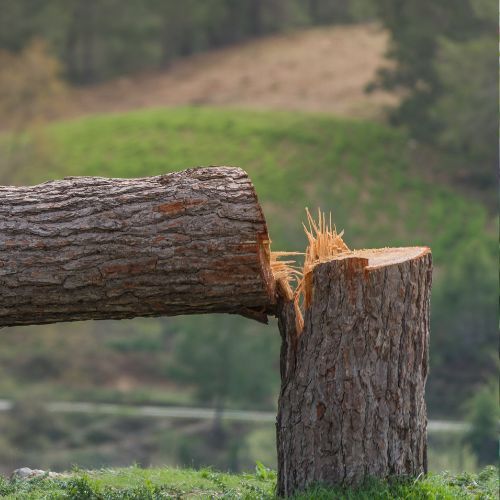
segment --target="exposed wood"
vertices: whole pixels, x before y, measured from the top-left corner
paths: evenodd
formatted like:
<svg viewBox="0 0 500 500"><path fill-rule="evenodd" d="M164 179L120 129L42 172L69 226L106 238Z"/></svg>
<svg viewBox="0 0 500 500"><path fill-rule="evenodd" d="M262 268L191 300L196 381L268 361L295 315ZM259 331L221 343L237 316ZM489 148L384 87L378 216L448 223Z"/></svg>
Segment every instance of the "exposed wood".
<svg viewBox="0 0 500 500"><path fill-rule="evenodd" d="M253 187L246 173L238 168L215 167L192 169L168 175L137 179L111 179L91 177L73 177L29 187L0 186L0 326L22 325L93 319L115 319L149 316L223 312L243 314L265 322L274 300L274 283L269 264L269 240L266 224Z"/></svg>
<svg viewBox="0 0 500 500"><path fill-rule="evenodd" d="M313 270L311 303L305 312L303 332L297 332L293 303L282 296L278 304L279 327L282 336L281 369L282 382L277 423L278 463L278 495L287 496L313 483L334 484L355 484L369 476L410 475L415 476L427 470L426 447L426 411L424 392L428 366L429 306L432 269L431 253L427 247L356 251L317 265Z"/></svg>

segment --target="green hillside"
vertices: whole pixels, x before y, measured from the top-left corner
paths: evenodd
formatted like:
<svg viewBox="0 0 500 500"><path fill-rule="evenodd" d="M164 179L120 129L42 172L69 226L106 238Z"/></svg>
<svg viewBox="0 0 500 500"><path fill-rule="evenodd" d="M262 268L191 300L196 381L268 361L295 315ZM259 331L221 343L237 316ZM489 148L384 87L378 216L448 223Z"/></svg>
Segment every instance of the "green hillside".
<svg viewBox="0 0 500 500"><path fill-rule="evenodd" d="M368 246L404 244L431 244L438 265L449 257L450 249L462 243L485 240L487 213L480 204L471 202L443 186L426 182L419 178L409 160L411 147L404 133L378 124L303 113L238 111L213 109L183 108L164 110L142 111L119 115L94 116L52 125L44 137L50 153L43 166L18 175L33 183L69 175L96 175L122 177L154 175L200 165L239 165L249 172L262 203L268 210L267 215L276 247L294 246L302 249L304 240L300 226L304 207L320 206L333 212L337 225L346 229L346 238L353 246Z"/></svg>
<svg viewBox="0 0 500 500"><path fill-rule="evenodd" d="M484 206L437 182L426 181L418 172L427 166L412 163L411 145L404 132L374 123L334 118L324 115L281 112L258 112L194 108L145 110L121 115L92 116L68 122L54 123L34 139L33 148L42 148L44 153L18 165L16 182L35 183L70 175L130 177L160 174L200 165L237 165L247 170L253 181L267 217L274 250L303 250L306 242L301 226L305 206L332 212L338 229L345 229L345 241L353 248L399 245L430 245L435 265L432 301L431 347L431 371L427 389L430 417L463 418L464 401L495 371L495 361L489 354L496 344L496 247L492 218ZM8 329L0 354L0 397L29 398L36 394L45 398L214 405L237 408L274 409L279 381L279 336L273 328L237 318L213 316L120 322L97 322ZM255 457L238 447L246 446L264 453L255 443L273 440L272 430L246 445L237 440L234 463L244 469ZM217 460L206 443L205 454L195 465L211 464L221 468L232 467L231 459ZM29 427L40 412L33 408L8 425ZM24 446L22 428L9 432L20 440L4 442L5 454ZM107 463L104 454L81 453L78 464ZM64 465L66 459L51 449L55 456L36 466ZM55 435L63 447L73 439L69 427ZM187 445L179 444L179 464L193 455ZM110 425L108 439L116 439L116 428ZM164 445L171 451L177 446L166 440ZM49 432L55 420L47 415ZM159 440L150 446L162 447Z"/></svg>
<svg viewBox="0 0 500 500"><path fill-rule="evenodd" d="M418 244L432 246L435 265L433 301L433 362L457 362L460 372L463 363L477 362L488 342L494 341L495 324L487 324L485 308L495 308L493 297L496 285L494 278L496 246L493 237L492 222L483 206L464 197L443 185L423 180L417 173L426 165L413 165L410 159L411 146L404 133L378 124L307 114L187 108L183 109L143 111L120 115L97 116L53 125L47 133L45 146L51 153L40 168L32 168L21 176L31 183L69 175L94 175L124 177L154 175L200 165L238 165L247 170L253 180L267 216L274 249L303 250L305 242L300 223L306 206L332 212L338 228L344 228L347 242L353 247L369 247ZM468 352L461 352L461 344L467 336ZM465 322L461 316L464 308L471 309Z"/></svg>

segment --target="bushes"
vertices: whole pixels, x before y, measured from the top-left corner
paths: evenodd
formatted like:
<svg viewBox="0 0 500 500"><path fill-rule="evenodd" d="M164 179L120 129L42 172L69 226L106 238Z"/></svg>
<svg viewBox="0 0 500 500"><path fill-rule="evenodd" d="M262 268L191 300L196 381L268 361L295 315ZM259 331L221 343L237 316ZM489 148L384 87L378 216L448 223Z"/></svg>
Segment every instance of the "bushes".
<svg viewBox="0 0 500 500"><path fill-rule="evenodd" d="M498 431L500 415L498 404L498 393L499 395L498 381L495 379L488 384L481 387L478 391L468 402L468 418L471 424L471 428L465 437L465 441L472 449L478 458L479 464L483 465L497 462L499 453L498 444Z"/></svg>

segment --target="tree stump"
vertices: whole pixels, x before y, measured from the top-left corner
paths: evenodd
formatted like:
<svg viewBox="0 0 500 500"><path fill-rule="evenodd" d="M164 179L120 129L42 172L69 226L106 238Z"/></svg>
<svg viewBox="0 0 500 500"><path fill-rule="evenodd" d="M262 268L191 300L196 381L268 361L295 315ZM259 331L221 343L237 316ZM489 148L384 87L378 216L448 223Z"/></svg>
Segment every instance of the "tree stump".
<svg viewBox="0 0 500 500"><path fill-rule="evenodd" d="M305 312L303 332L297 332L294 304L282 296L278 304L279 326L282 338L281 367L282 382L277 423L278 465L278 495L287 496L314 483L355 485L369 476L383 478L390 475L417 475L427 470L426 447L426 411L424 392L428 368L429 308L432 263L430 250L425 247L405 248L357 251L318 265L313 269L311 303Z"/></svg>
<svg viewBox="0 0 500 500"><path fill-rule="evenodd" d="M265 220L252 184L246 173L238 168L215 167L191 169L168 175L138 179L110 179L91 177L73 177L29 187L0 186L0 326L23 325L94 319L121 319L134 317L222 312L242 314L265 322L274 300L274 282L269 262L269 239Z"/></svg>

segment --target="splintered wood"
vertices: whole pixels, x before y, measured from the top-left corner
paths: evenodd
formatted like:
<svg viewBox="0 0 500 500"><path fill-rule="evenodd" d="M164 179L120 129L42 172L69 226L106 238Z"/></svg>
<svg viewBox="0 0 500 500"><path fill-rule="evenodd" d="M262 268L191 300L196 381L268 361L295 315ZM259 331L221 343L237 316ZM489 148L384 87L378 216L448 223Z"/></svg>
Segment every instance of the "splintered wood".
<svg viewBox="0 0 500 500"><path fill-rule="evenodd" d="M302 224L309 243L304 254L297 252L271 252L271 269L281 291L288 300L293 300L296 313L297 331L299 335L303 328L303 311L310 306L312 295L312 271L317 264L329 261L337 257L351 252L343 240L343 231L337 233L336 227L332 223L332 217L330 212L328 220L323 212L318 208L318 221L314 219L306 207L308 226ZM305 255L301 271L298 267L295 260L279 261L281 257L294 255ZM291 289L294 281L296 283L295 290Z"/></svg>
<svg viewBox="0 0 500 500"><path fill-rule="evenodd" d="M343 240L344 230L337 232L336 226L332 222L331 212L328 217L318 208L318 217L316 221L306 207L307 225L303 226L308 242L305 252L289 252L271 251L271 268L278 290L288 300L293 301L295 309L298 335L302 332L304 312L310 307L313 296L312 278L315 267L322 263L349 258L356 258L359 264L368 271L374 267L399 263L417 256L428 248L426 247L410 247L351 250ZM296 257L301 255L305 256L302 267L298 266ZM289 260L279 260L285 257Z"/></svg>

